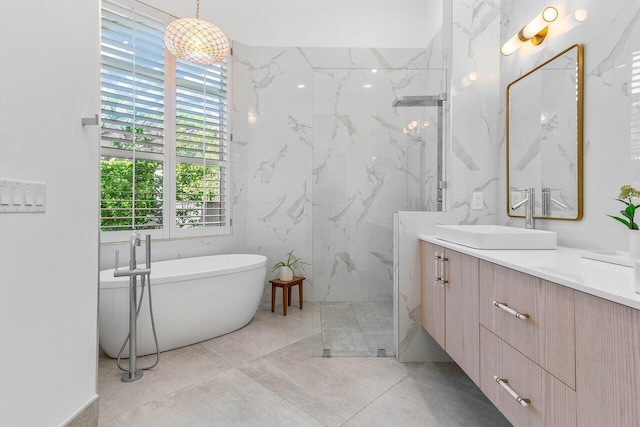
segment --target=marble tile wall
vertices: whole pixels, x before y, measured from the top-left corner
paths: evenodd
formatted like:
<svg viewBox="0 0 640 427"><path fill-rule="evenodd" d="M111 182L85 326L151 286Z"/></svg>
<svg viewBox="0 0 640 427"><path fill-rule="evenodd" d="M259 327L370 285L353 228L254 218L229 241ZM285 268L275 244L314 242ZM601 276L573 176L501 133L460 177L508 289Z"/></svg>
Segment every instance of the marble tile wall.
<svg viewBox="0 0 640 427"><path fill-rule="evenodd" d="M437 107L410 107L392 108L392 102L396 96L408 95L439 94L445 91L446 74L441 70L378 70L374 73L369 69L317 69L314 76L313 229L314 299L326 301L392 301L392 224L393 212L400 210L436 210L437 130Z"/></svg>
<svg viewBox="0 0 640 427"><path fill-rule="evenodd" d="M497 222L500 204L498 200L499 183L498 172L498 156L504 131L498 122L500 104L499 81L500 60L495 50L499 46L500 24L500 3L496 0L479 2L468 0L446 3L451 22L451 51L444 54L451 77L449 86L450 100L449 107L450 135L447 139L447 182L446 201L447 213L430 213L398 212L395 221L396 230L395 249L397 261L395 289L397 312L396 321L397 339L396 348L398 359L403 362L442 361L444 357L440 348L420 325L420 283L417 234L433 234L435 224L493 224ZM471 210L471 200L473 192L483 192L484 209Z"/></svg>
<svg viewBox="0 0 640 427"><path fill-rule="evenodd" d="M640 121L640 91L638 84L640 41L640 3L632 0L616 0L608 2L593 0L568 0L559 5L559 20L550 27L547 39L539 46L527 46L508 57L500 57L500 88L502 94L511 81L573 44L582 43L584 47L585 102L584 107L584 219L578 222L537 220L536 227L558 232L559 244L584 248L628 250L628 232L625 227L605 215L617 213L621 205L615 199L622 184L640 185L640 134L638 128ZM506 40L547 5L545 1L501 0L501 42ZM499 222L521 226L523 220L507 218L505 210L506 196L503 183L505 178L504 163L504 135L500 155L500 215ZM588 14L586 21L578 22L572 15L577 8L584 8ZM500 128L504 128L504 101L501 96Z"/></svg>
<svg viewBox="0 0 640 427"><path fill-rule="evenodd" d="M499 37L500 4L498 0L490 0L479 2L467 0L453 2L451 72L451 123L452 132L448 178L450 182L451 212L455 213L461 224L496 223L498 211L498 174L497 169L499 148L503 130L497 125L499 105L498 85L499 81L499 59L495 52ZM473 192L483 192L484 208L480 210L471 210L471 198Z"/></svg>
<svg viewBox="0 0 640 427"><path fill-rule="evenodd" d="M437 35L431 49L347 49L250 47L235 43L233 68L234 78L233 110L234 134L234 201L244 216L246 250L266 255L271 266L290 250L303 259L297 273L307 276L305 291L308 300L345 301L392 300L392 212L422 207L435 208L434 164L421 174L420 154L433 164L436 128L435 112L424 108L396 110L390 106L397 95L441 94L446 89L446 73L442 68L442 37ZM438 69L426 70L433 63L440 64ZM416 121L414 129L402 130ZM240 224L234 217L234 231Z"/></svg>

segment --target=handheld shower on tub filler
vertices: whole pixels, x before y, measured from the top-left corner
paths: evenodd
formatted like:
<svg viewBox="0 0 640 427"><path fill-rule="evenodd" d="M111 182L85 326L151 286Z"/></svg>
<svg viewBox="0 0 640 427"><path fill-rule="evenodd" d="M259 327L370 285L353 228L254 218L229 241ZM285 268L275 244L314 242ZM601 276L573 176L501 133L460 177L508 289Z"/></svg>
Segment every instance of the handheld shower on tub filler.
<svg viewBox="0 0 640 427"><path fill-rule="evenodd" d="M117 365L123 372L121 379L125 382L132 382L140 379L143 375L143 370L151 369L157 365L159 360L159 349L153 314L150 277L151 269L151 236L146 234L146 268L138 268L136 258L136 247L141 245L140 237L138 233L133 233L130 237L130 257L128 270L121 270L118 268L119 260L119 251L116 251L115 258L115 262L114 277L129 276L129 333L122 345L117 358ZM156 349L156 361L152 365L138 369L137 366L137 319L143 302L145 286L148 285L148 295L151 323ZM128 369L123 368L120 364L121 355L128 342L129 344L129 364ZM141 279L141 292L139 302L137 292L137 281L138 275Z"/></svg>

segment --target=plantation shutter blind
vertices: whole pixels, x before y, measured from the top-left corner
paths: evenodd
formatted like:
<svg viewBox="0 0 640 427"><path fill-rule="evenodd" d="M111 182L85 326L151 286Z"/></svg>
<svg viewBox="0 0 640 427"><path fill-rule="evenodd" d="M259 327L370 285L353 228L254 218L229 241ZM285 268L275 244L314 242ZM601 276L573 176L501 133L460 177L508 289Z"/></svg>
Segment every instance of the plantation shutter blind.
<svg viewBox="0 0 640 427"><path fill-rule="evenodd" d="M162 21L111 1L102 0L101 71L101 227L102 231L115 230L138 230L163 228L163 187L165 136L165 64L163 34L165 25Z"/></svg>
<svg viewBox="0 0 640 427"><path fill-rule="evenodd" d="M190 63L176 59L176 141L175 145L176 163L176 228L187 228L209 226L217 226L222 227L227 225L227 172L226 168L227 160L227 71L225 62L206 66Z"/></svg>

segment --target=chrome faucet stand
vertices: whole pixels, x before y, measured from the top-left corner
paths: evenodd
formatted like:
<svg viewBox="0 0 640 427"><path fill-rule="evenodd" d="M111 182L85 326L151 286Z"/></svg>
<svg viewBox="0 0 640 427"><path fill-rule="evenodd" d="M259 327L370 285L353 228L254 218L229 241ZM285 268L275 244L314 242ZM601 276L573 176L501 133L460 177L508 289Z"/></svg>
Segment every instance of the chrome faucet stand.
<svg viewBox="0 0 640 427"><path fill-rule="evenodd" d="M119 255L119 251L116 251L114 277L128 276L130 293L129 298L130 303L129 308L129 369L123 373L121 379L125 382L132 382L140 379L143 375L143 369L137 369L137 276L150 275L151 249L151 240L150 235L146 235L146 268L137 268L136 255L136 247L141 245L139 234L133 233L130 239L130 254L129 269L125 271L118 269Z"/></svg>

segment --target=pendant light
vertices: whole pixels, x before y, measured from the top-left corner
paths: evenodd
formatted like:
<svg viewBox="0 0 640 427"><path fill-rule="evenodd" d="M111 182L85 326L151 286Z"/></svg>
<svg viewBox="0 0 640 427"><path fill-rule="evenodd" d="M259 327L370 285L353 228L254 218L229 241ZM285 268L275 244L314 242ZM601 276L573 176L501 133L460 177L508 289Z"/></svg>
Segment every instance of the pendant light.
<svg viewBox="0 0 640 427"><path fill-rule="evenodd" d="M197 0L196 15L196 19L188 18L178 19L170 23L165 30L165 44L168 49L173 55L186 61L198 64L211 64L222 61L229 53L229 41L220 28L208 22L199 19L200 0Z"/></svg>

